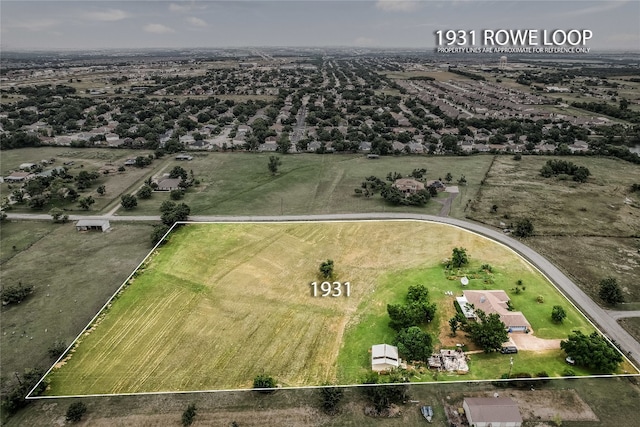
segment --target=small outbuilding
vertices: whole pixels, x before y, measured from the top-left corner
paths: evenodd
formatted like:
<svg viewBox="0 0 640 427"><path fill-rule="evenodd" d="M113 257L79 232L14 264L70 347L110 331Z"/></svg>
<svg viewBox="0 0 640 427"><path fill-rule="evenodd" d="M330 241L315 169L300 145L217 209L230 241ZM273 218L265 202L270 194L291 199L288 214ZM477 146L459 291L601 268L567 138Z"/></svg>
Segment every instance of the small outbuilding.
<svg viewBox="0 0 640 427"><path fill-rule="evenodd" d="M184 154L180 154L176 156L175 159L179 161L189 161L193 160L193 156L188 155Z"/></svg>
<svg viewBox="0 0 640 427"><path fill-rule="evenodd" d="M523 422L517 403L510 398L504 397L495 397L493 398L465 398L463 402L463 407L469 425L477 427L521 427Z"/></svg>
<svg viewBox="0 0 640 427"><path fill-rule="evenodd" d="M110 224L108 220L95 219L88 219L84 220L79 220L76 224L76 231L100 231L104 232L110 229Z"/></svg>
<svg viewBox="0 0 640 427"><path fill-rule="evenodd" d="M30 171L36 168L38 165L34 163L23 163L19 165L19 169L22 170L26 171Z"/></svg>
<svg viewBox="0 0 640 427"><path fill-rule="evenodd" d="M372 357L371 362L373 371L378 372L386 371L400 367L400 360L397 347L385 344L372 345L371 353Z"/></svg>

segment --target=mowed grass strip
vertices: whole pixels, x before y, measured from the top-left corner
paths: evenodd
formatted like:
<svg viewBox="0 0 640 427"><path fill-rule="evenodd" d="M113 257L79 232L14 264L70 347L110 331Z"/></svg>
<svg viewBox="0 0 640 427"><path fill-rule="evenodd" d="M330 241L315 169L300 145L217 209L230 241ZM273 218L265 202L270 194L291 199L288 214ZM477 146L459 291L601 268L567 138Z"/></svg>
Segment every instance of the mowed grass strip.
<svg viewBox="0 0 640 427"><path fill-rule="evenodd" d="M561 302L561 296L530 266L508 249L474 234L446 225L406 221L365 221L359 222L297 223L193 224L180 227L150 259L107 311L103 320L84 336L71 357L51 373L49 395L60 395L249 388L255 376L262 373L272 374L282 386L306 386L338 381L344 384L358 382L361 372L368 367L368 352L370 345L391 340L385 304L403 299L409 284L424 283L429 287L433 299L439 306L450 307L453 298L443 294L445 290L460 291L459 281L445 278L440 265L454 246L466 247L473 260L471 268L488 261L495 269L495 283L489 288L508 289L519 278L527 284L527 298L515 301L515 307L531 314L534 328L539 321L528 299L544 292L549 317L554 298ZM347 297L313 297L310 282L319 280L318 265L329 257L335 261L336 280L351 282L351 295ZM566 336L568 325L542 334L558 338ZM447 320L438 318L429 328L433 333ZM486 288L484 284L471 281L470 288ZM569 319L577 318L578 314L568 307ZM572 326L587 327L585 321Z"/></svg>

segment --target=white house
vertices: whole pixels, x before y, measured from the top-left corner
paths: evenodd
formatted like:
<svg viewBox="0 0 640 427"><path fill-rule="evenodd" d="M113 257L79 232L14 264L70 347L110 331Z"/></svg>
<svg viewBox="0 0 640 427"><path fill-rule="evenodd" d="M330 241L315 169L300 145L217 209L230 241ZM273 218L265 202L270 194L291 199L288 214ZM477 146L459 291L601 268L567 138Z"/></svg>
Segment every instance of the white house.
<svg viewBox="0 0 640 427"><path fill-rule="evenodd" d="M521 427L523 420L518 407L517 403L510 398L500 397L492 398L465 398L463 402L463 407L469 426L482 427Z"/></svg>
<svg viewBox="0 0 640 427"><path fill-rule="evenodd" d="M386 371L400 366L400 360L397 347L385 344L372 345L371 353L372 357L371 362L373 371L377 372Z"/></svg>

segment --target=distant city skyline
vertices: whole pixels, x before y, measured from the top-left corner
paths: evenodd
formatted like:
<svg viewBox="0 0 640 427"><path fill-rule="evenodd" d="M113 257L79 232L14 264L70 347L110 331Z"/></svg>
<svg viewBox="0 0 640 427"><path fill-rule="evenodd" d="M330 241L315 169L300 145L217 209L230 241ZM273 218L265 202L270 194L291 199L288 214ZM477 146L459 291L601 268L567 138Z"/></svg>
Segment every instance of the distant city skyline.
<svg viewBox="0 0 640 427"><path fill-rule="evenodd" d="M594 33L588 44L594 51L617 50L640 51L640 1L588 1L504 0L500 1L466 0L435 1L381 0L291 0L225 1L207 0L185 1L106 1L102 0L78 1L60 1L2 0L0 7L0 46L2 50L80 50L103 49L261 47L337 47L434 49L436 30L526 29L549 30L589 29Z"/></svg>

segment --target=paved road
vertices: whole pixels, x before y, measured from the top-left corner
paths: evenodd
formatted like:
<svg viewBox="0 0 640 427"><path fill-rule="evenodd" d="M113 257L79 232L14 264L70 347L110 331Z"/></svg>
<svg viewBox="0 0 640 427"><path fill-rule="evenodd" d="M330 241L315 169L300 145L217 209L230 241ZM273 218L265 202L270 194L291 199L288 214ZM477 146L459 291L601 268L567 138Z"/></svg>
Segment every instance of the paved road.
<svg viewBox="0 0 640 427"><path fill-rule="evenodd" d="M611 340L615 341L625 354L629 354L635 358L640 357L640 343L636 340L617 323L616 319L620 317L634 317L640 315L640 312L609 312L601 308L563 273L548 260L521 242L500 232L475 223L452 218L429 215L397 213L368 213L362 214L291 215L287 216L190 216L190 221L201 222L251 222L312 221L373 220L390 219L401 220L405 219L424 220L456 226L490 238L509 247L529 261L541 271L570 300ZM158 221L160 216L126 216L108 215L100 216L78 215L70 215L70 220L87 219L107 219L111 221ZM36 219L51 220L50 214L8 214L8 219Z"/></svg>

